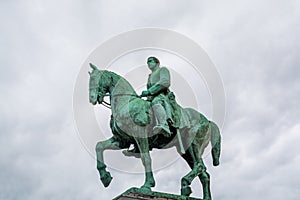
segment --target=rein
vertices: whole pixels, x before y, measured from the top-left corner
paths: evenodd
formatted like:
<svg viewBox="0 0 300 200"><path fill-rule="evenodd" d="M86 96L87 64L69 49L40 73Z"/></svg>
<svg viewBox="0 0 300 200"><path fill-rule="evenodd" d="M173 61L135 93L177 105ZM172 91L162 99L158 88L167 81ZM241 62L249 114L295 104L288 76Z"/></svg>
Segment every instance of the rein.
<svg viewBox="0 0 300 200"><path fill-rule="evenodd" d="M132 94L115 94L114 96L132 96L136 97L141 98L141 96ZM111 104L103 100L101 103L102 105L109 109L111 109ZM103 97L108 96L111 98L113 96L111 94L101 94L99 91L98 95L102 95Z"/></svg>
<svg viewBox="0 0 300 200"><path fill-rule="evenodd" d="M110 109L111 109L111 103L109 103L103 100L105 99L103 99L105 96L109 96L111 100L112 96L112 95L111 94L101 93L103 92L98 92L97 95L103 97L102 100L101 104L106 107ZM131 94L117 94L113 95L114 96L132 96L140 98L142 97L137 95ZM111 83L109 85L114 88L115 84L114 86L113 78L111 76L110 78L105 75L106 79L111 79ZM99 89L99 82L98 85L97 92ZM104 76L104 73L103 74Z"/></svg>

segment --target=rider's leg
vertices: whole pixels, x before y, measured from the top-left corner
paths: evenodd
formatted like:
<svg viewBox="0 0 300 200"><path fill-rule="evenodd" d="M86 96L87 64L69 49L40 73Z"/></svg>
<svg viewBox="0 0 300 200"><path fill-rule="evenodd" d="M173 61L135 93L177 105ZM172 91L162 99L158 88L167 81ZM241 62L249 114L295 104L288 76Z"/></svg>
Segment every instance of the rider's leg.
<svg viewBox="0 0 300 200"><path fill-rule="evenodd" d="M171 106L165 98L163 102L164 103L164 105L163 103L165 109L167 121L172 125L174 125L174 120L173 122L172 115Z"/></svg>
<svg viewBox="0 0 300 200"><path fill-rule="evenodd" d="M156 119L156 126L154 126L153 130L153 134L157 134L161 133L168 137L171 135L171 132L168 125L167 124L167 117L166 112L163 106L162 107L163 102L162 98L157 97L153 99L152 104L152 108L154 115Z"/></svg>

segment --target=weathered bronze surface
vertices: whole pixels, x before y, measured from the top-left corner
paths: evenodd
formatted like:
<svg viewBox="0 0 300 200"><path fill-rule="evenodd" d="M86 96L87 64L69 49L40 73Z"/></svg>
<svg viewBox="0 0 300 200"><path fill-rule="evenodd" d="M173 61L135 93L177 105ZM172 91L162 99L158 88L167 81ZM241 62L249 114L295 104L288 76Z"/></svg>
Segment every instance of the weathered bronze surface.
<svg viewBox="0 0 300 200"><path fill-rule="evenodd" d="M198 177L202 183L203 193L204 200L211 200L210 183L210 178L202 159L202 154L210 142L212 146L211 152L214 166L219 165L219 160L221 148L221 138L219 130L217 126L214 122L210 121L202 114L191 108L183 108L177 104L174 93L169 91L170 81L170 75L167 67L160 67L158 59L154 57L150 57L147 61L149 69L153 72L149 75L147 89L139 96L127 80L113 72L105 70L99 70L95 65L91 64L92 72L90 72L89 93L89 100L93 105L102 104L110 107L112 112L110 125L113 135L111 138L105 141L98 142L96 146L97 160L97 168L100 174L100 179L106 188L112 180L111 174L106 170L106 166L103 159L103 154L104 150L115 150L126 149L122 152L127 156L133 156L141 159L145 169L145 181L141 188L144 191L151 191L151 187L155 187L155 181L152 173L150 151L154 148L160 149L173 147L175 146L178 152L186 161L192 170L181 179L181 196L189 196L192 192L190 185L194 178ZM104 96L109 96L110 104L104 101ZM135 149L129 150L130 145L134 145ZM142 99L147 96L147 100Z"/></svg>

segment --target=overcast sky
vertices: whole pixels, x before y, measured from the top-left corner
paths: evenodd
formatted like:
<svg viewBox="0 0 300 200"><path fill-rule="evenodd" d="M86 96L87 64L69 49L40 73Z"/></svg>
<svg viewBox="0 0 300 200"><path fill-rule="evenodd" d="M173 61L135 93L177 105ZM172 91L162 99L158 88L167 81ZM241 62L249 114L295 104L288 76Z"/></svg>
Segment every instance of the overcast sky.
<svg viewBox="0 0 300 200"><path fill-rule="evenodd" d="M212 167L211 157L204 158L211 177L211 188L214 199L221 200L246 200L250 199L275 200L298 200L300 196L300 152L300 110L298 106L300 95L300 63L299 59L300 45L300 2L296 0L239 0L219 1L145 0L141 1L133 0L120 1L80 0L0 0L0 7L0 143L0 200L77 199L111 199L132 186L142 186L144 179L143 174L135 174L119 170L110 169L114 178L109 188L104 188L100 183L95 160L84 147L78 136L73 114L72 99L76 79L83 64L92 51L105 41L123 32L145 27L155 27L172 30L187 36L199 44L207 53L216 66L222 78L226 94L226 116L222 132L223 136L221 162L220 167ZM156 184L155 190L180 194L180 180L189 170L185 162L179 159L172 164L155 172ZM200 182L196 179L192 185L194 197L202 197ZM203 113L209 116L208 108L199 108ZM121 151L110 154L121 156ZM130 157L133 162L141 162Z"/></svg>

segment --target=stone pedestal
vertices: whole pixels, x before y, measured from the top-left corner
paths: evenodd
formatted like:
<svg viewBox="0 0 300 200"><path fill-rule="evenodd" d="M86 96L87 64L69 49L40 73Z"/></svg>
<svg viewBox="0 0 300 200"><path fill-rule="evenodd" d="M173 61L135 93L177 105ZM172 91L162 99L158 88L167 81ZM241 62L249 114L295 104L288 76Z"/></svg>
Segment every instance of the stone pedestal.
<svg viewBox="0 0 300 200"><path fill-rule="evenodd" d="M200 199L190 197L186 197L179 195L164 193L159 192L155 192L144 190L137 188L130 188L130 189L126 191L122 194L112 200L202 200Z"/></svg>

